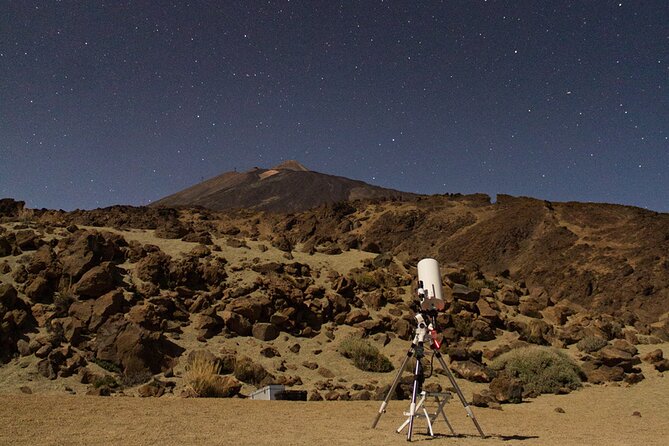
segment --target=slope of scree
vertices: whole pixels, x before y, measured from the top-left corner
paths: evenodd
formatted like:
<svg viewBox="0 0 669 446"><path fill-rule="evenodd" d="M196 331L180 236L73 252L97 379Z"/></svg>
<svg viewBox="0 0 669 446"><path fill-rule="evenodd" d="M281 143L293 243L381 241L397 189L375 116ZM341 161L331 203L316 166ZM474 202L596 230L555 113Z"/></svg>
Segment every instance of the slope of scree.
<svg viewBox="0 0 669 446"><path fill-rule="evenodd" d="M70 212L24 209L22 203L3 199L0 226L0 343L5 369L25 370L48 380L67 380L92 387L88 391L99 394L143 384L138 393L188 392L184 382L185 365L196 356L206 354L221 365L220 393L231 396L271 383L308 391L309 399L382 399L393 373L375 375L359 372L338 351L338 344L349 335L363 336L397 359L412 335L416 261L427 256L441 261L447 309L438 316L453 371L459 376L497 390L478 393L477 404L494 405L517 397L519 384L489 367L490 361L506 351L531 344L563 348L577 344L588 353L578 356L583 378L593 383L612 381L638 382L644 378L635 344L669 341L667 240L668 216L620 206L549 202L503 196L491 205L485 196L437 196L407 200L342 202L295 214L123 207ZM659 371L668 366L661 351L646 359ZM402 381L397 397L406 397L411 383Z"/></svg>

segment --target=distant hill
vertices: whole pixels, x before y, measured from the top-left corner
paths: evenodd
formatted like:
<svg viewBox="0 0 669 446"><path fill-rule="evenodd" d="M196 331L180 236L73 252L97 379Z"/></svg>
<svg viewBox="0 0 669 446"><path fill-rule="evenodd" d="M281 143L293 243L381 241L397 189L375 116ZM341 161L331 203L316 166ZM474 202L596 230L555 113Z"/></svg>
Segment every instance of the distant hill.
<svg viewBox="0 0 669 446"><path fill-rule="evenodd" d="M310 171L296 160L291 160L269 169L255 168L246 172L227 172L156 201L151 206L178 207L192 207L199 206L213 210L244 209L283 212L296 212L335 202L361 199L384 198L415 198L414 194L373 186L361 181Z"/></svg>

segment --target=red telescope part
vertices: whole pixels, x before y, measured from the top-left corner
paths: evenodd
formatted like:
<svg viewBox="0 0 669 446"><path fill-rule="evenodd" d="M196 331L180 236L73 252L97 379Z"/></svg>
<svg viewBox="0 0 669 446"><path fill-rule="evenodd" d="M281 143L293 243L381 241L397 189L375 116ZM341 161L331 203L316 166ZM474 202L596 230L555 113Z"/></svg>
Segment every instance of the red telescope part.
<svg viewBox="0 0 669 446"><path fill-rule="evenodd" d="M430 330L430 334L432 339L432 343L434 347L438 350L439 349L441 344L438 338L438 334L436 330Z"/></svg>

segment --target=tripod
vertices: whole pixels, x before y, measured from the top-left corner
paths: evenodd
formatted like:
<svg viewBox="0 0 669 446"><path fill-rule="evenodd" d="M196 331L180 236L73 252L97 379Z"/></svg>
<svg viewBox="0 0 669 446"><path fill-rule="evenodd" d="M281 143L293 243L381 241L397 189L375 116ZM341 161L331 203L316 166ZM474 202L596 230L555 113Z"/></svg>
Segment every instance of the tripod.
<svg viewBox="0 0 669 446"><path fill-rule="evenodd" d="M423 368L421 360L425 356L424 345L428 331L430 332L430 345L439 363L445 372L467 413L472 420L481 437L486 438L478 422L465 398L452 373L446 364L439 350L440 345L436 337L436 310L418 312L415 317L417 321L416 333L411 345L385 398L371 427L375 428L381 416L385 411L389 401L397 386L400 380L405 367L411 357L415 355L416 359L416 363L414 371L414 377L411 402L408 415L408 425L407 441L411 441L413 429L414 419L416 416L416 403L417 395L421 393L424 376ZM425 321L426 316L430 322L428 326Z"/></svg>

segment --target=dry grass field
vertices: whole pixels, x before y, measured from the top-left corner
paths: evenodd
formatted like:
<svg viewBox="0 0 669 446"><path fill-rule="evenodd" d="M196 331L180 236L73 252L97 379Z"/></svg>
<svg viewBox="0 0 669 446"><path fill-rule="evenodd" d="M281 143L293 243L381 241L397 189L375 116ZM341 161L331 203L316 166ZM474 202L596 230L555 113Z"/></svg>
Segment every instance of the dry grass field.
<svg viewBox="0 0 669 446"><path fill-rule="evenodd" d="M404 419L402 412L408 408L407 401L392 401L375 430L370 427L379 407L379 402L306 402L256 401L237 399L187 399L175 397L154 398L66 396L62 394L0 395L0 444L15 445L229 445L303 445L326 444L356 445L363 444L378 445L406 444L406 436L394 432ZM546 395L519 405L505 405L503 410L472 408L489 439L480 439L458 400L452 400L446 407L447 415L459 436L452 437L442 420L435 423L435 439L425 435L425 425L420 419L416 423L413 440L420 444L487 445L666 445L669 437L669 379L656 372L635 386L590 386L569 395Z"/></svg>

